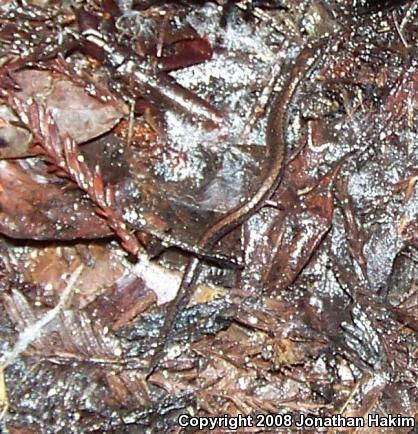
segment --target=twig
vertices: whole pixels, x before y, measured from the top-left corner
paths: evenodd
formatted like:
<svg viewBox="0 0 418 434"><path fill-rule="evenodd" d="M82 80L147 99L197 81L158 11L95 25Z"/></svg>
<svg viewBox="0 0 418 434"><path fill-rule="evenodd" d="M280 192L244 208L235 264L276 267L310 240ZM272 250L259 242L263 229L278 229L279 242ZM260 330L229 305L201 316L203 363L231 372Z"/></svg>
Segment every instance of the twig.
<svg viewBox="0 0 418 434"><path fill-rule="evenodd" d="M410 47L409 46L408 43L405 38L401 27L398 22L395 11L393 11L392 14L393 19L397 33L398 33L401 40L405 47L406 48Z"/></svg>
<svg viewBox="0 0 418 434"><path fill-rule="evenodd" d="M408 22L411 18L413 14L417 11L418 7L418 0L414 0L401 22L400 26L400 30L403 31L404 28Z"/></svg>
<svg viewBox="0 0 418 434"><path fill-rule="evenodd" d="M9 402L7 394L7 390L5 385L4 376L4 368L0 368L0 421L3 419L7 412L9 407Z"/></svg>
<svg viewBox="0 0 418 434"><path fill-rule="evenodd" d="M130 101L129 108L129 121L128 128L127 141L127 145L128 149L131 146L135 122L134 110L135 102L133 99Z"/></svg>

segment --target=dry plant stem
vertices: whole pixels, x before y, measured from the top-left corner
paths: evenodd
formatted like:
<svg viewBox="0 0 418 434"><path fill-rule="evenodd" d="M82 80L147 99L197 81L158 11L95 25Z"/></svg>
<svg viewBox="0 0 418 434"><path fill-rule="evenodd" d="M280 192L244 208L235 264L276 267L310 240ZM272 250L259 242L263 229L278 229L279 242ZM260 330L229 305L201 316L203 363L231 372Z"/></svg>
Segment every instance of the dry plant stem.
<svg viewBox="0 0 418 434"><path fill-rule="evenodd" d="M395 27L402 42L406 49L410 48L409 47L408 43L405 39L403 32L398 22L395 11L392 12L392 16L394 23Z"/></svg>
<svg viewBox="0 0 418 434"><path fill-rule="evenodd" d="M263 181L254 194L243 204L222 218L205 231L197 245L203 249L211 249L229 232L244 222L259 210L271 196L277 188L280 182L287 140L287 130L288 112L296 92L299 87L312 70L323 51L326 41L322 41L312 46L308 46L302 50L297 59L289 77L275 101L267 123L266 144L266 164ZM183 278L176 296L166 315L164 324L161 330L156 350L150 362L148 377L155 370L162 358L166 345L172 339L173 326L180 312L184 310L190 299L195 284L201 269L201 263L198 258L192 258L186 267Z"/></svg>
<svg viewBox="0 0 418 434"><path fill-rule="evenodd" d="M411 19L418 9L418 1L416 0L414 1L413 1L410 7L406 13L400 25L400 29L402 32L404 28Z"/></svg>
<svg viewBox="0 0 418 434"><path fill-rule="evenodd" d="M3 419L7 412L9 407L9 404L7 392L4 379L4 368L0 368L0 421Z"/></svg>

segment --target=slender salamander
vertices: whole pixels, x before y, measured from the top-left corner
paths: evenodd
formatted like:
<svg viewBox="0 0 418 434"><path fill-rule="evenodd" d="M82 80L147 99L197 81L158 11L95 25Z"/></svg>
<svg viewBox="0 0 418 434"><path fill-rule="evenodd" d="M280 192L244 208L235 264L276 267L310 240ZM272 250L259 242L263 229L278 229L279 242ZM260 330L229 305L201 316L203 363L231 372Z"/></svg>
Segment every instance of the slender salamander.
<svg viewBox="0 0 418 434"><path fill-rule="evenodd" d="M259 210L275 191L280 183L287 140L287 131L288 113L298 87L311 72L321 56L326 40L322 40L313 45L309 45L302 50L297 58L289 76L282 89L273 102L272 108L267 122L266 145L267 154L266 159L265 176L260 186L246 202L220 219L205 231L197 244L200 249L210 250L229 232L244 222ZM186 268L177 294L166 314L165 321L160 333L156 350L151 359L148 372L148 378L158 365L172 333L173 325L179 314L187 305L191 297L193 287L199 275L202 263L199 258L193 257L189 262Z"/></svg>

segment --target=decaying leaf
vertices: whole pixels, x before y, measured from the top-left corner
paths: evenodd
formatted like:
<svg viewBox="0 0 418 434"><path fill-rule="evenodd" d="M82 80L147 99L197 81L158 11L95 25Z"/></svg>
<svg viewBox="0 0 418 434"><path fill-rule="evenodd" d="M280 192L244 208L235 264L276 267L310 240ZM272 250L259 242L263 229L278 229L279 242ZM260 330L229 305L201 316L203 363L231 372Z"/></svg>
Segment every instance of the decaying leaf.
<svg viewBox="0 0 418 434"><path fill-rule="evenodd" d="M37 175L26 169L25 165L18 162L0 161L0 231L4 234L13 238L39 240L89 238L108 236L110 231L105 222L94 213L94 208L91 204L83 202L81 193L76 190L64 190L60 184L52 181L47 177Z"/></svg>
<svg viewBox="0 0 418 434"><path fill-rule="evenodd" d="M0 302L4 314L0 317L0 430L17 434L179 432L195 429L179 427L179 415L245 417L266 414L325 417L335 415L362 417L396 415L417 417L418 298L417 87L416 41L418 8L415 1L222 1L58 2L43 1L0 4ZM305 426L304 433L413 433L404 427L321 428ZM181 279L199 260L199 272L186 274L191 287L177 310L174 304L188 284ZM236 432L267 432L267 427L237 427ZM270 168L271 157L284 150L283 160ZM164 320L175 318L163 341ZM273 427L270 432L294 432L294 428ZM228 427L217 427L212 432L223 433ZM266 187L271 195L258 194Z"/></svg>
<svg viewBox="0 0 418 434"><path fill-rule="evenodd" d="M86 90L68 80L56 78L49 72L29 69L12 74L13 78L21 90L17 95L23 102L32 97L37 102L44 102L47 110L51 111L61 133L70 135L78 143L83 143L96 137L112 129L118 122L123 114L121 106L116 99L109 98L105 103L94 97L89 95Z"/></svg>

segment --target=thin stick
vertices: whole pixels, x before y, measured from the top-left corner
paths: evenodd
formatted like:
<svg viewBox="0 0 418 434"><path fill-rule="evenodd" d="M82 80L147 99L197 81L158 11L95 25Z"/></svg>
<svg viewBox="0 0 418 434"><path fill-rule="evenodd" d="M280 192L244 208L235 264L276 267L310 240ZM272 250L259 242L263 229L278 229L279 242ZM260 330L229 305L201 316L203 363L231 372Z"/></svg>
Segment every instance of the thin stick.
<svg viewBox="0 0 418 434"><path fill-rule="evenodd" d="M393 11L392 14L393 19L397 32L399 35L402 42L407 49L409 46L403 34L401 27L398 22L395 11Z"/></svg>
<svg viewBox="0 0 418 434"><path fill-rule="evenodd" d="M400 26L400 30L403 31L404 28L408 22L411 18L413 14L417 11L418 7L418 0L414 0L401 22Z"/></svg>

